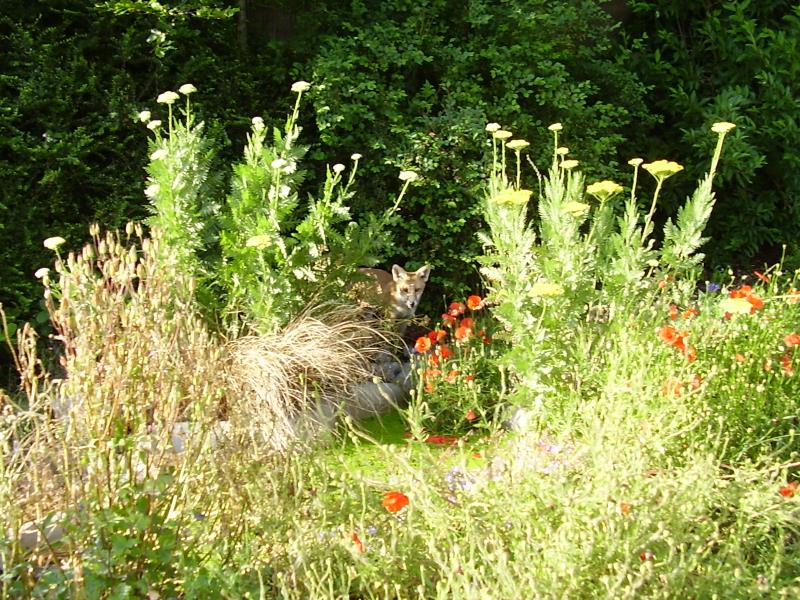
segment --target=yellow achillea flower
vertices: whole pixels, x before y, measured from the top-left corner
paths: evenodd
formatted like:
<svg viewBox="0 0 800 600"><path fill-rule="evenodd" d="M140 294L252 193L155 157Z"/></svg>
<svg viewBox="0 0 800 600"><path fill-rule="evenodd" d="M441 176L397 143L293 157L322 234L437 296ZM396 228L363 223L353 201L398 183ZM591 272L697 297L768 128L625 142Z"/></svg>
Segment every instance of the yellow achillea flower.
<svg viewBox="0 0 800 600"><path fill-rule="evenodd" d="M563 147L558 147L556 150L556 154L560 156L564 156L569 153L569 147L565 147L561 146Z"/></svg>
<svg viewBox="0 0 800 600"><path fill-rule="evenodd" d="M551 297L563 295L564 291L563 287L558 284L547 282L535 282L528 293L529 296L534 297Z"/></svg>
<svg viewBox="0 0 800 600"><path fill-rule="evenodd" d="M501 130L498 130L493 133L493 137L500 140L505 140L510 138L513 134L509 131L500 129Z"/></svg>
<svg viewBox="0 0 800 600"><path fill-rule="evenodd" d="M492 202L499 204L522 205L526 204L529 200L532 194L532 190L514 190L509 188L502 191L491 199Z"/></svg>
<svg viewBox="0 0 800 600"><path fill-rule="evenodd" d="M562 123L558 122L560 123L555 123L550 125L548 128L551 131L559 131L563 129Z"/></svg>
<svg viewBox="0 0 800 600"><path fill-rule="evenodd" d="M530 145L527 141L520 139L514 139L509 141L506 145L509 149L516 151L521 150L526 147Z"/></svg>
<svg viewBox="0 0 800 600"><path fill-rule="evenodd" d="M564 210L570 214L577 217L582 215L586 213L590 209L589 205L581 202L569 201L564 206Z"/></svg>
<svg viewBox="0 0 800 600"><path fill-rule="evenodd" d="M639 158L633 158L628 161L628 164L632 166L636 167L640 165L644 162L643 159Z"/></svg>
<svg viewBox="0 0 800 600"><path fill-rule="evenodd" d="M751 303L744 297L737 297L733 298L726 298L720 302L720 307L723 313L738 314L750 314L753 307Z"/></svg>
<svg viewBox="0 0 800 600"><path fill-rule="evenodd" d="M683 170L683 166L675 162L662 159L651 163L643 164L642 168L646 170L658 180L663 180Z"/></svg>
<svg viewBox="0 0 800 600"><path fill-rule="evenodd" d="M566 169L570 169L574 168L578 166L579 162L578 160L571 159L569 160L565 160L560 164L561 168Z"/></svg>
<svg viewBox="0 0 800 600"><path fill-rule="evenodd" d="M615 195L623 191L623 187L609 179L589 185L586 189L587 193L597 198L602 202Z"/></svg>
<svg viewBox="0 0 800 600"><path fill-rule="evenodd" d="M717 122L712 125L712 131L719 134L724 134L730 131L736 127L735 123L725 122Z"/></svg>

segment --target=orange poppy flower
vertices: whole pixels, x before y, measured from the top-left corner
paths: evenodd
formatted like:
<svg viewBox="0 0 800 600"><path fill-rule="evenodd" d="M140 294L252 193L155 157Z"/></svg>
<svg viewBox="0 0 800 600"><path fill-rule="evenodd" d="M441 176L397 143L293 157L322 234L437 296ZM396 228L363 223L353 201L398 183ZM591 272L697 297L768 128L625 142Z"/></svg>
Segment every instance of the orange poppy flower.
<svg viewBox="0 0 800 600"><path fill-rule="evenodd" d="M675 304L671 304L669 305L668 314L670 319L672 320L676 320L678 316L679 310L678 312L678 308Z"/></svg>
<svg viewBox="0 0 800 600"><path fill-rule="evenodd" d="M450 313L445 313L443 314L442 315L442 321L445 327L454 327L456 323L456 317L449 314Z"/></svg>
<svg viewBox="0 0 800 600"><path fill-rule="evenodd" d="M791 377L794 375L794 371L791 358L789 355L783 355L781 362L782 371L786 376Z"/></svg>
<svg viewBox="0 0 800 600"><path fill-rule="evenodd" d="M432 353L428 358L428 364L434 367L438 366L440 363L440 356L437 349L437 352Z"/></svg>
<svg viewBox="0 0 800 600"><path fill-rule="evenodd" d="M350 536L350 540L354 543L356 550L359 554L365 553L365 546L356 532L352 532Z"/></svg>
<svg viewBox="0 0 800 600"><path fill-rule="evenodd" d="M683 350L686 358L688 362L693 362L697 359L697 354L696 349L690 346L686 346Z"/></svg>
<svg viewBox="0 0 800 600"><path fill-rule="evenodd" d="M447 360L453 356L453 352L448 345L443 344L438 347L436 352L443 360Z"/></svg>
<svg viewBox="0 0 800 600"><path fill-rule="evenodd" d="M428 352L432 346L432 342L430 338L426 336L422 336L417 339L415 346L415 350L421 354Z"/></svg>
<svg viewBox="0 0 800 600"><path fill-rule="evenodd" d="M448 314L454 317L462 316L466 311L466 307L464 303L458 302L452 302L448 308Z"/></svg>
<svg viewBox="0 0 800 600"><path fill-rule="evenodd" d="M788 349L789 348L800 345L800 334L794 332L789 334L784 337L784 343Z"/></svg>
<svg viewBox="0 0 800 600"><path fill-rule="evenodd" d="M382 506L391 513L397 513L409 504L409 498L403 493L399 491L390 491L384 493L383 496Z"/></svg>
<svg viewBox="0 0 800 600"><path fill-rule="evenodd" d="M667 325L659 328L659 336L666 344L685 351L686 347L684 339L688 336L688 332L684 331L679 331L671 326Z"/></svg>
<svg viewBox="0 0 800 600"><path fill-rule="evenodd" d="M472 329L464 326L459 326L455 331L454 335L457 341L465 341L469 339L472 335Z"/></svg>
<svg viewBox="0 0 800 600"><path fill-rule="evenodd" d="M451 369L445 379L449 383L454 383L460 373L460 371L453 369L452 371Z"/></svg>
<svg viewBox="0 0 800 600"><path fill-rule="evenodd" d="M469 409L466 414L465 416L466 420L471 421L476 420L477 416L473 409Z"/></svg>
<svg viewBox="0 0 800 600"><path fill-rule="evenodd" d="M473 319L469 317L465 317L460 321L459 325L471 329L473 328Z"/></svg>
<svg viewBox="0 0 800 600"><path fill-rule="evenodd" d="M467 298L466 304L468 308L473 311L478 311L484 307L484 300L480 296L476 295L472 295Z"/></svg>
<svg viewBox="0 0 800 600"><path fill-rule="evenodd" d="M685 319L688 319L694 316L698 316L700 314L698 309L694 308L695 307L691 307L687 309L680 315Z"/></svg>

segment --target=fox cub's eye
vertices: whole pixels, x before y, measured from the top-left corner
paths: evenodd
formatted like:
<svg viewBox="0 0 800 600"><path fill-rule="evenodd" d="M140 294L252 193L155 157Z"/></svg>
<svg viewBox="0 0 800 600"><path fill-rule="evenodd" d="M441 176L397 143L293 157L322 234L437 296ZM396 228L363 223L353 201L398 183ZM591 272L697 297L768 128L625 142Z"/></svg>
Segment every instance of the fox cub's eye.
<svg viewBox="0 0 800 600"><path fill-rule="evenodd" d="M404 287L402 289L401 287L401 292L404 293L409 293L409 288L405 287Z"/></svg>

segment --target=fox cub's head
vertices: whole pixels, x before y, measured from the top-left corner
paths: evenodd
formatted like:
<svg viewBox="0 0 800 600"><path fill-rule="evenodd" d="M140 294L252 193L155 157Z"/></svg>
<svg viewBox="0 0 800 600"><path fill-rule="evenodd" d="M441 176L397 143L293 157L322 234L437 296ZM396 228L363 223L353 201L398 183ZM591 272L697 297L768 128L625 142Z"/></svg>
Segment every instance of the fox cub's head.
<svg viewBox="0 0 800 600"><path fill-rule="evenodd" d="M430 266L426 265L414 272L408 272L396 264L392 266L392 275L394 286L392 302L392 306L395 318L407 318L414 315L423 292L430 273Z"/></svg>

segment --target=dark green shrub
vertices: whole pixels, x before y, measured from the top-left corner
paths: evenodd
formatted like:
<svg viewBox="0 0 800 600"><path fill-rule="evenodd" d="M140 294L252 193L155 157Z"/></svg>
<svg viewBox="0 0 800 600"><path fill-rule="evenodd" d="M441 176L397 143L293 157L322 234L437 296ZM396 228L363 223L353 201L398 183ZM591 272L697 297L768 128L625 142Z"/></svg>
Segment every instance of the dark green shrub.
<svg viewBox="0 0 800 600"><path fill-rule="evenodd" d="M800 192L800 155L795 141L800 138L797 82L800 78L800 17L796 4L774 1L752 3L734 2L650 1L630 1L634 16L627 26L634 50L632 66L644 81L654 86L649 101L671 127L652 131L661 158L663 154L690 166L673 196L665 198L664 210L669 215L685 196L694 180L700 177L703 163L699 158L708 154L711 142L705 134L711 122L726 120L738 125L728 140L728 160L722 164L717 178L719 201L706 231L713 237L707 251L711 264L731 263L743 266L778 259L784 242L798 259L797 231L800 226L800 204L795 200Z"/></svg>
<svg viewBox="0 0 800 600"><path fill-rule="evenodd" d="M612 49L613 20L593 2L552 3L541 0L508 0L501 2L426 0L389 3L356 3L335 34L327 37L313 64L314 99L321 142L318 153L330 161L342 153L363 152L365 156L362 198L371 204L389 196L396 168L415 168L425 179L402 206L393 258L413 268L427 261L434 267L428 301L440 308L443 287L456 296L472 290L476 274L470 259L480 252L474 234L478 227L482 155L487 149L483 129L488 122L498 122L531 142L537 165L547 167L551 150L546 126L559 120L568 127L571 155L590 165L606 165L593 174L611 174L619 163L618 151L625 141L624 128L647 119L642 86L626 65L627 52Z"/></svg>

